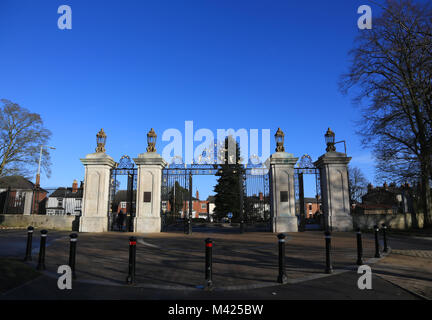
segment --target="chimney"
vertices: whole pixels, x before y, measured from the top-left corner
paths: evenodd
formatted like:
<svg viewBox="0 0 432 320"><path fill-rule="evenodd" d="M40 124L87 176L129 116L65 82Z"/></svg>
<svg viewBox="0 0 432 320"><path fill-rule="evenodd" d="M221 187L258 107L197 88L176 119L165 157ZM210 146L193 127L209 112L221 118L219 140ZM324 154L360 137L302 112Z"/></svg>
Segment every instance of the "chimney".
<svg viewBox="0 0 432 320"><path fill-rule="evenodd" d="M259 200L261 201L265 200L263 198L263 193L261 192L259 192Z"/></svg>
<svg viewBox="0 0 432 320"><path fill-rule="evenodd" d="M75 193L78 191L78 184L76 180L74 180L72 186L72 192Z"/></svg>
<svg viewBox="0 0 432 320"><path fill-rule="evenodd" d="M197 189L196 192L196 199L199 200L199 193Z"/></svg>

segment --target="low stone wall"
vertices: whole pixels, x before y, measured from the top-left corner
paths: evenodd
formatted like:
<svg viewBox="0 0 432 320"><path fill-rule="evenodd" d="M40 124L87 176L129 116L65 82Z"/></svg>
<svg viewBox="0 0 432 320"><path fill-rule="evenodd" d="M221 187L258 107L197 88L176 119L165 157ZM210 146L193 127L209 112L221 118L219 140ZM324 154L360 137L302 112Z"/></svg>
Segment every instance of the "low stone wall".
<svg viewBox="0 0 432 320"><path fill-rule="evenodd" d="M78 231L79 221L79 217L71 216L58 216L36 215L7 214L0 214L0 225L8 227L24 227L32 226L38 228L42 228L56 230L74 231Z"/></svg>
<svg viewBox="0 0 432 320"><path fill-rule="evenodd" d="M423 228L424 218L422 213L414 215L409 213L407 214L352 214L353 219L354 229L359 227L362 229L372 229L375 224L380 226L384 223L391 229L403 230L415 227L415 223L419 228Z"/></svg>

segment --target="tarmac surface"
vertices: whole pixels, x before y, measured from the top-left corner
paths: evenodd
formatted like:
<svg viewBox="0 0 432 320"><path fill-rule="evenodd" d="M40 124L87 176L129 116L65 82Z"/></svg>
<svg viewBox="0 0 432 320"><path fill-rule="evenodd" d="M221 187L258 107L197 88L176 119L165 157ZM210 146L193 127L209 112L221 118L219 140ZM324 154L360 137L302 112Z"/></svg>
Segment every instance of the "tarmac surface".
<svg viewBox="0 0 432 320"><path fill-rule="evenodd" d="M372 234L363 234L364 262L373 268L373 290L358 290L357 283L359 276L355 263L357 258L355 232L332 233L332 262L335 274L325 275L325 245L323 233L319 231L286 234L286 272L289 282L283 286L276 282L278 271L278 245L276 235L271 233L257 232L240 234L235 230L208 229L188 235L178 232L151 234L138 234L115 232L101 234L80 233L78 238L76 264L77 279L73 281L73 290L60 290L57 286L57 269L60 265L68 264L70 232L49 231L46 254L46 269L40 277L0 296L2 300L51 299L144 299L148 300L171 299L201 300L214 299L250 299L267 300L290 299L402 299L406 300L428 298L432 285L432 260L430 256L432 243L430 239L415 239L399 236L389 236L389 244L395 252L379 260L374 258L374 239ZM25 252L26 230L0 230L0 256L22 258ZM207 237L213 239L213 278L214 286L212 290L204 290L204 241ZM125 280L128 272L128 238L133 235L137 237L136 280L135 285L127 285ZM40 230L34 232L32 265L36 266ZM413 263L414 259L422 259L417 263Z"/></svg>

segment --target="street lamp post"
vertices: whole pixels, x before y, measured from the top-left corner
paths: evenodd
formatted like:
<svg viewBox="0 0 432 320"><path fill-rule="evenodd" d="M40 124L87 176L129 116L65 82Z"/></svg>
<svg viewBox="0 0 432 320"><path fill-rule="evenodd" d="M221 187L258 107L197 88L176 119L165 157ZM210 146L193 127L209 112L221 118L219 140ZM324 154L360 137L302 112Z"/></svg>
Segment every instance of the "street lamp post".
<svg viewBox="0 0 432 320"><path fill-rule="evenodd" d="M40 155L38 164L38 168L36 176L36 181L35 186L36 190L36 194L33 195L37 195L33 198L33 204L32 212L33 214L36 210L36 204L38 200L37 193L37 191L40 187L40 171L42 155L43 149L44 147L52 149L55 149L55 147L54 147L42 145L40 147Z"/></svg>
<svg viewBox="0 0 432 320"><path fill-rule="evenodd" d="M38 168L36 178L36 186L39 186L40 184L40 171L42 155L43 149L44 147L52 149L55 149L55 147L53 147L41 145L40 148L40 155L38 164Z"/></svg>

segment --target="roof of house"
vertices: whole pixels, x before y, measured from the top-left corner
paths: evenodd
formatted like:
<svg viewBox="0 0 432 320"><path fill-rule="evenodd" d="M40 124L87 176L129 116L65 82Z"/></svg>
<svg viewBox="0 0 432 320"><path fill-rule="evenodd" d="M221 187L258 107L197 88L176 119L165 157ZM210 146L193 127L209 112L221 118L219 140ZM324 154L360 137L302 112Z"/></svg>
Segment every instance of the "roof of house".
<svg viewBox="0 0 432 320"><path fill-rule="evenodd" d="M30 190L34 189L35 185L30 181L22 176L16 175L12 175L14 176L9 176L1 177L0 180L0 188L4 188L19 189Z"/></svg>
<svg viewBox="0 0 432 320"><path fill-rule="evenodd" d="M78 188L76 192L75 191L74 193L72 188L68 188L60 187L61 188L57 188L49 197L62 198L83 198L83 190L82 188Z"/></svg>

